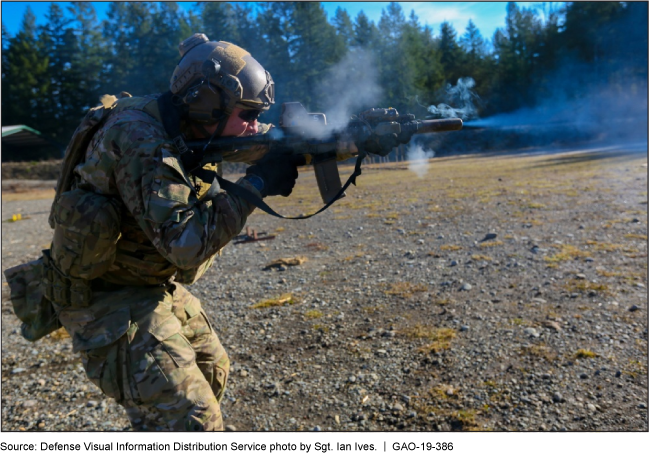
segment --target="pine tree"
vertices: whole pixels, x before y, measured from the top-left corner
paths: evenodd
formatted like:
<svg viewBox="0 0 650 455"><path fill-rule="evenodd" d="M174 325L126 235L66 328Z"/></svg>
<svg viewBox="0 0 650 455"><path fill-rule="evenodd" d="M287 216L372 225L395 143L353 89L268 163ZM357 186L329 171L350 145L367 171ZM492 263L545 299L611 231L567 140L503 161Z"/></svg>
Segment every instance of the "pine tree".
<svg viewBox="0 0 650 455"><path fill-rule="evenodd" d="M71 59L71 78L70 82L76 86L73 99L70 115L72 122L76 118L78 122L88 108L98 105L101 94L101 78L105 60L108 56L106 47L92 2L72 2L69 11L73 19L74 30L71 30L75 38L69 42L76 46Z"/></svg>
<svg viewBox="0 0 650 455"><path fill-rule="evenodd" d="M1 56L2 60L2 81L5 77L5 72L8 67L6 49L7 51L11 38L11 36L7 28L3 22L2 25L2 52Z"/></svg>
<svg viewBox="0 0 650 455"><path fill-rule="evenodd" d="M412 11L408 21L405 25L401 39L401 46L405 54L407 63L403 70L405 79L409 85L407 94L409 98L408 104L404 106L409 112L414 113L421 117L426 115L427 111L422 103L430 104L435 101L435 94L441 87L444 81L440 60L440 54L435 44L431 27L421 27L414 11Z"/></svg>
<svg viewBox="0 0 650 455"><path fill-rule="evenodd" d="M379 35L378 45L380 80L385 93L382 104L392 106L403 110L411 103L414 94L410 90L414 73L408 70L409 66L408 56L404 47L405 43L403 39L406 22L401 6L395 2L391 2L386 9L382 11L381 17L378 25Z"/></svg>
<svg viewBox="0 0 650 455"><path fill-rule="evenodd" d="M349 15L346 10L342 9L341 7L337 7L333 20L333 24L336 28L337 34L342 40L343 43L346 47L351 45L354 40L354 27L351 19Z"/></svg>
<svg viewBox="0 0 650 455"><path fill-rule="evenodd" d="M490 75L493 69L493 60L488 51L488 43L482 36L479 30L470 18L470 20L464 34L460 37L459 42L464 52L464 57L461 63L459 73L466 77L471 77L476 83L474 90L481 98L487 94L490 86Z"/></svg>
<svg viewBox="0 0 650 455"><path fill-rule="evenodd" d="M345 53L345 47L337 35L334 27L327 20L326 14L321 4L317 2L297 2L294 7L292 17L294 34L289 43L289 49L292 56L293 66L293 78L290 82L291 92L296 98L301 100L306 107L313 110L322 108L321 100L324 95L321 82L327 68L339 61Z"/></svg>
<svg viewBox="0 0 650 455"><path fill-rule="evenodd" d="M169 81L179 59L178 44L192 34L183 14L176 2L161 2L159 8L152 13L152 30L146 37L145 46L152 55L152 59L149 76L149 82L152 87L149 92L163 92L169 90Z"/></svg>
<svg viewBox="0 0 650 455"><path fill-rule="evenodd" d="M136 96L165 91L169 89L169 79L179 58L178 44L190 34L190 26L175 2L167 2L160 5L148 2L112 2L107 14L108 18L104 23L104 38L112 44L106 66L105 88L108 93L118 93L124 90Z"/></svg>
<svg viewBox="0 0 650 455"><path fill-rule="evenodd" d="M294 74L289 47L289 43L292 38L293 32L292 20L293 8L293 2L280 2L276 3L265 3L260 6L256 20L258 31L259 40L262 45L250 50L252 54L272 76L275 84L275 95L276 101L269 111L263 115L262 121L271 122L279 117L281 103L288 101L293 101L297 100L291 91L290 84Z"/></svg>
<svg viewBox="0 0 650 455"><path fill-rule="evenodd" d="M440 25L439 47L440 55L440 60L443 70L445 79L448 83L455 84L458 79L467 75L461 73L461 68L464 58L464 54L463 50L459 45L457 41L457 33L450 23L445 21Z"/></svg>
<svg viewBox="0 0 650 455"><path fill-rule="evenodd" d="M360 11L355 19L354 26L354 36L352 41L352 45L368 49L370 49L374 47L378 40L378 30L374 22L369 20L366 14L362 11Z"/></svg>
<svg viewBox="0 0 650 455"><path fill-rule="evenodd" d="M470 18L465 32L460 39L460 44L463 48L471 61L475 61L479 60L485 56L487 45L478 28Z"/></svg>
<svg viewBox="0 0 650 455"><path fill-rule="evenodd" d="M3 58L2 99L2 115L4 124L25 124L32 127L38 127L43 117L40 108L43 100L50 90L49 63L48 57L37 35L36 17L28 5L23 18L20 31L13 38L9 39L7 49L3 54Z"/></svg>
<svg viewBox="0 0 650 455"><path fill-rule="evenodd" d="M535 102L536 93L532 88L536 71L541 70L539 63L540 47L543 40L542 23L533 9L520 8L513 2L509 2L506 9L506 25L505 30L499 29L495 32L493 43L498 62L492 87L491 102L491 109L498 111L509 111L524 106L530 106Z"/></svg>
<svg viewBox="0 0 650 455"><path fill-rule="evenodd" d="M225 41L230 42L250 51L254 50L259 44L257 29L251 17L252 13L252 7L240 3L212 2L199 2L200 15L203 21L203 31L211 40L218 41Z"/></svg>
<svg viewBox="0 0 650 455"><path fill-rule="evenodd" d="M46 132L52 137L57 139L61 138L61 142L65 142L66 138L62 137L66 122L70 121L69 116L77 94L75 92L78 82L73 76L72 61L77 50L77 40L70 25L72 20L66 17L58 4L52 3L46 16L47 24L42 27L39 35L40 41L48 57L48 78L50 82L47 93L42 99L41 108L44 115L39 125L42 131Z"/></svg>

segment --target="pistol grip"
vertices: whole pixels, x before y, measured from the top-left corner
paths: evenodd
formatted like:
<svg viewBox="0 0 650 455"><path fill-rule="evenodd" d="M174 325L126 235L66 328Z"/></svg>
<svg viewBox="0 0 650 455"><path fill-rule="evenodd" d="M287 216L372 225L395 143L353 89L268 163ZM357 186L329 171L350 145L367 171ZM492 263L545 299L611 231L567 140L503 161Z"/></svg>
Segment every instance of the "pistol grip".
<svg viewBox="0 0 650 455"><path fill-rule="evenodd" d="M342 188L340 177L338 170L336 159L330 159L321 161L314 162L314 167L316 178L321 196L324 203L326 204L332 200ZM345 197L345 193L343 193L340 198Z"/></svg>

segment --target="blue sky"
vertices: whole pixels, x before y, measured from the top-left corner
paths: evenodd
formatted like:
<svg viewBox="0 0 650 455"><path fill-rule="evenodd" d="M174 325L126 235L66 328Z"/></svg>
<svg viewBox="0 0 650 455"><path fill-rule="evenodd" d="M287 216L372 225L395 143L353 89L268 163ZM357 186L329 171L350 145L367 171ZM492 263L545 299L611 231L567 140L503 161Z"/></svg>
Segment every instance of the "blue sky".
<svg viewBox="0 0 650 455"><path fill-rule="evenodd" d="M413 9L419 18L421 24L427 24L432 27L437 35L441 23L446 20L451 23L460 35L464 32L469 20L473 20L485 38L491 39L494 32L498 27L503 27L505 23L506 2L399 2L407 18ZM41 24L45 22L45 15L51 2L14 2L2 1L2 22L13 36L19 29L25 10L28 4L37 17L37 23ZM389 2L322 2L329 17L332 18L338 6L347 10L353 20L361 10L373 21L377 23L381 16L381 11L386 8ZM99 18L103 19L108 8L109 2L93 2ZM517 2L519 6L530 8L541 4L538 2ZM178 2L183 8L188 9L192 8L195 2ZM64 8L71 2L57 2Z"/></svg>

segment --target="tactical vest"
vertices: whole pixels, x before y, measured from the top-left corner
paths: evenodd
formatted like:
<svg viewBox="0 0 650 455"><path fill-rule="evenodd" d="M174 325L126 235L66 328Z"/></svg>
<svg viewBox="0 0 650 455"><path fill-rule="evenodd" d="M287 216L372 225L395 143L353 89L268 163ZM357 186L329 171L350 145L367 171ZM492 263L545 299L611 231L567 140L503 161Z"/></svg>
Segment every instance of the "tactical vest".
<svg viewBox="0 0 650 455"><path fill-rule="evenodd" d="M31 341L35 341L61 327L58 315L60 306L86 306L90 304L91 290L88 280L102 273L94 273L95 264L103 269L114 253L113 238L119 235L119 220L110 219L118 212L105 214L101 209L96 215L94 207L103 208L106 203L112 207L112 203L95 194L71 191L73 169L82 157L92 137L109 114L112 107L101 106L90 109L75 132L67 148L49 220L50 225L55 231L52 248L43 252L43 256L37 260L8 269L4 272L11 292L11 299L15 314L22 321L21 330L23 337ZM99 258L87 255L87 239L103 247L110 246ZM86 231L97 234L95 239L85 236ZM52 252L57 259L52 258Z"/></svg>
<svg viewBox="0 0 650 455"><path fill-rule="evenodd" d="M93 301L93 291L109 291L115 288L112 284L127 286L148 286L169 283L174 276L178 282L191 284L200 278L213 262L214 256L194 269L180 270L160 255L118 197L103 195L83 189L73 170L82 165L93 137L110 116L126 110L139 110L160 123L160 119L155 96L132 98L128 96L109 106L102 106L91 109L75 132L67 148L49 220L54 232L51 249L43 251L43 258L5 271L10 288L12 301L16 315L22 320L22 334L27 340L34 341L61 327L61 320L73 337L75 350L93 348L111 343L121 336L128 327L129 315L128 308L121 308L102 296L101 302ZM209 190L210 184L197 180L196 187L199 198ZM101 323L100 319L112 312L121 316L112 322ZM220 173L220 168L211 168Z"/></svg>
<svg viewBox="0 0 650 455"><path fill-rule="evenodd" d="M115 256L111 267L101 275L101 279L110 283L127 286L146 286L159 285L169 282L173 277L178 283L190 284L199 279L212 264L212 257L196 268L183 270L179 269L162 256L144 233L128 210L122 205L120 225L120 236L115 246ZM144 118L161 123L156 96L146 96L122 99L114 106L111 115L117 115L121 112L127 111L138 111L143 113ZM205 196L210 187L210 183L188 176L187 181L194 187L198 200ZM221 173L220 166L209 165L205 168Z"/></svg>

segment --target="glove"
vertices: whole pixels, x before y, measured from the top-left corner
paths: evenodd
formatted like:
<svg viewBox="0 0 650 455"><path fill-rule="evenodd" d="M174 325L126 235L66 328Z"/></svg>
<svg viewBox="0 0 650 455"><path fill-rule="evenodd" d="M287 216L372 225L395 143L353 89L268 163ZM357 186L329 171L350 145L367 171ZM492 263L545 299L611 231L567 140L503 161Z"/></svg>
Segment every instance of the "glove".
<svg viewBox="0 0 650 455"><path fill-rule="evenodd" d="M397 134L391 133L392 134L376 135L371 135L366 141L361 144L360 148L369 153L381 156L386 156L396 147L401 144L400 143L397 138Z"/></svg>
<svg viewBox="0 0 650 455"><path fill-rule="evenodd" d="M290 158L284 159L263 157L257 164L249 167L246 171L246 178L259 190L263 197L269 196L280 195L286 197L290 195L298 177L298 171L295 162ZM256 183L256 177L261 179L263 183L261 190Z"/></svg>

